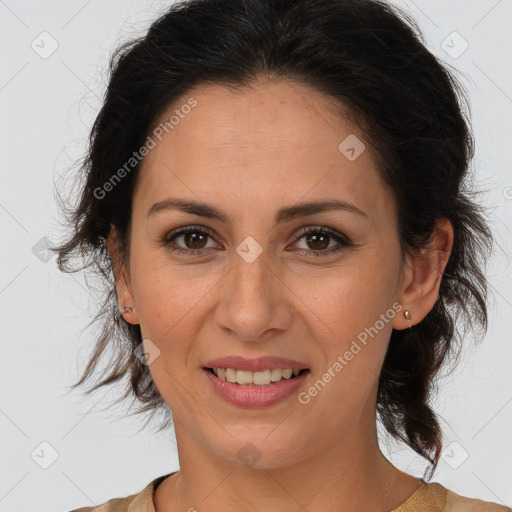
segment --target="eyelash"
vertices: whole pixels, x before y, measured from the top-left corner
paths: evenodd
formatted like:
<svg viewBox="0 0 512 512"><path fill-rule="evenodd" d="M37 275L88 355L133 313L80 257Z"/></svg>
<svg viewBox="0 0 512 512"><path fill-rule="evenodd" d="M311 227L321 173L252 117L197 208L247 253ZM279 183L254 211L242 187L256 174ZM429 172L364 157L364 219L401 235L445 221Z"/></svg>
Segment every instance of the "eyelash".
<svg viewBox="0 0 512 512"><path fill-rule="evenodd" d="M342 246L335 249L324 250L320 251L314 251L300 250L299 252L305 253L306 257L313 257L326 256L336 253L353 244L346 238L333 229L325 227L311 227L302 229L298 234L297 242L306 235L311 234L315 234L328 235ZM206 235L213 238L210 230L199 226L187 226L173 231L165 236L161 241L164 246L169 248L170 250L179 254L192 255L198 255L203 253L206 249L185 249L178 247L171 247L172 240L184 234L192 232Z"/></svg>

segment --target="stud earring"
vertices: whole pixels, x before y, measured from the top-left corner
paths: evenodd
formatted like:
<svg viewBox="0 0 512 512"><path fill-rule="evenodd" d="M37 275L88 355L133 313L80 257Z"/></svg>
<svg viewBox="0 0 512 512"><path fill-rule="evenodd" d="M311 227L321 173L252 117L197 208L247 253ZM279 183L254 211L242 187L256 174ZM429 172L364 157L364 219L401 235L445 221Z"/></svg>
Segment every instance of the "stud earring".
<svg viewBox="0 0 512 512"><path fill-rule="evenodd" d="M409 310L405 310L404 312L404 316L409 322L409 330L413 329L412 328L411 323L411 316Z"/></svg>
<svg viewBox="0 0 512 512"><path fill-rule="evenodd" d="M127 313L125 314L130 314L132 313L134 308L132 307L125 307L123 311L122 312L123 314Z"/></svg>

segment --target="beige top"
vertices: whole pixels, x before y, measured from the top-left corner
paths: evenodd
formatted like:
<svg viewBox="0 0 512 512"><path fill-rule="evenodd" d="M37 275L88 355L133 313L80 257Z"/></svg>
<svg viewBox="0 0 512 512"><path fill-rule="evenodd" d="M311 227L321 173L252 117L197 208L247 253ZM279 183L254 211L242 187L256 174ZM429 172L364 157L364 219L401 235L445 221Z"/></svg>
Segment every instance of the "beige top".
<svg viewBox="0 0 512 512"><path fill-rule="evenodd" d="M512 508L471 498L463 497L447 489L437 482L429 483L424 482L413 495L408 498L403 504L391 512L512 512ZM115 498L97 507L86 507L78 509L71 512L155 512L153 497L156 488L169 474L153 479L141 492L122 498Z"/></svg>

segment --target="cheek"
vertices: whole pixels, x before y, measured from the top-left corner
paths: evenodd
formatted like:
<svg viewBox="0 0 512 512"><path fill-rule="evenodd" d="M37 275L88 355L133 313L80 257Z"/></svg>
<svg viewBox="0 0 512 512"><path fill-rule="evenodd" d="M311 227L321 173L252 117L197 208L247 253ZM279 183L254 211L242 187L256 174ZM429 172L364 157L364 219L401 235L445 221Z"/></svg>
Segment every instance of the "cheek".
<svg viewBox="0 0 512 512"><path fill-rule="evenodd" d="M323 368L325 379L338 382L332 386L332 392L346 403L360 401L362 396L367 394L377 381L386 352L389 339L392 329L392 320L397 313L393 307L394 299L394 270L386 266L380 258L375 258L366 266L361 258L360 265L342 269L330 278L318 279L304 288L304 295L308 296L306 312L316 340L320 343L324 357ZM305 290L317 290L314 294Z"/></svg>
<svg viewBox="0 0 512 512"><path fill-rule="evenodd" d="M170 408L183 414L190 406L191 395L187 392L187 383L190 379L192 364L197 362L198 358L196 342L200 337L200 328L204 324L205 308L208 296L218 279L212 276L212 272L203 275L198 272L198 267L192 272L175 265L169 265L168 260L149 254L141 254L133 253L132 278L143 339L148 339L156 345L158 356L148 367L155 385Z"/></svg>
<svg viewBox="0 0 512 512"><path fill-rule="evenodd" d="M307 307L308 315L312 318L317 317L315 324L320 328L325 329L326 336L339 337L340 342L355 337L364 329L371 326L384 314L391 308L394 298L394 284L396 280L394 274L394 269L386 268L385 263L378 258L365 258L353 264L341 267L329 275L325 274L319 274L308 279L303 276L297 279L296 286L301 289L300 296Z"/></svg>
<svg viewBox="0 0 512 512"><path fill-rule="evenodd" d="M173 265L161 254L156 257L140 252L132 254L132 278L141 327L144 336L163 341L181 336L183 332L192 333L194 329L199 327L200 323L193 320L201 310L203 300L208 296L219 279L217 273L200 269L191 265L189 269L184 266Z"/></svg>

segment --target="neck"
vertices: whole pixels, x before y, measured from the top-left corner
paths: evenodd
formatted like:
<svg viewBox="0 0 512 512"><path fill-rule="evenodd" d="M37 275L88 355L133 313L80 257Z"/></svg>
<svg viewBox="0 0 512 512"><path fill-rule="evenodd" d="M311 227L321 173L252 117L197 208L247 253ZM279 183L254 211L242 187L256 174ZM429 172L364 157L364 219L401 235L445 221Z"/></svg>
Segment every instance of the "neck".
<svg viewBox="0 0 512 512"><path fill-rule="evenodd" d="M375 428L370 436L359 428L333 443L326 443L308 456L295 456L296 461L285 465L271 465L247 467L233 464L214 455L191 434L176 418L175 426L180 458L180 471L169 477L156 489L154 500L156 512L169 512L177 510L220 512L233 512L242 510L284 512L298 511L321 512L328 510L370 510L376 512L388 512L395 509L419 488L420 481L398 470L380 453Z"/></svg>

